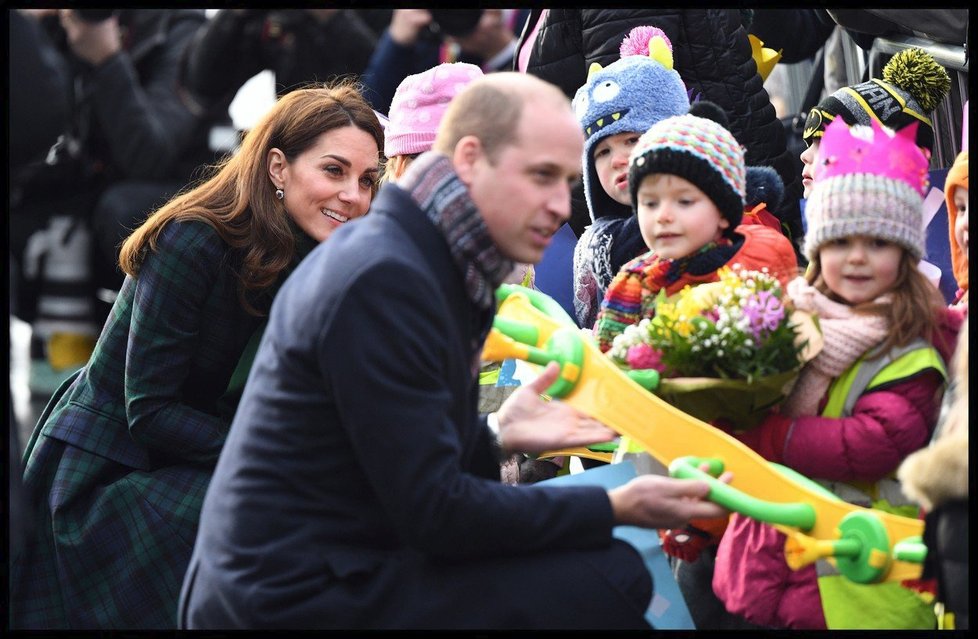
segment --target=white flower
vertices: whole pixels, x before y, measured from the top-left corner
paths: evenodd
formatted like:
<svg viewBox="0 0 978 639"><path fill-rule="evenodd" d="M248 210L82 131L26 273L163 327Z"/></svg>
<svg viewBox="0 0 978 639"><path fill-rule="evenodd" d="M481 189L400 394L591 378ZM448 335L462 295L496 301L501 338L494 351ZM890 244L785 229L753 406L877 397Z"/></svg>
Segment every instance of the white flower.
<svg viewBox="0 0 978 639"><path fill-rule="evenodd" d="M629 343L628 335L625 333L621 333L613 338L612 344L612 348L620 350L627 347Z"/></svg>

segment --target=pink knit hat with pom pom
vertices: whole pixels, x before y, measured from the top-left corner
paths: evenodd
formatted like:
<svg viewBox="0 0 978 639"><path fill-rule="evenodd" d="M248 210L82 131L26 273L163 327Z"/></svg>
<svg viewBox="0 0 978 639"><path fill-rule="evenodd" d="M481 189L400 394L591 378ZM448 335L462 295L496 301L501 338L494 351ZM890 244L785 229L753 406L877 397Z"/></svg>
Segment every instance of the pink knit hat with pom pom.
<svg viewBox="0 0 978 639"><path fill-rule="evenodd" d="M396 89L389 112L389 123L385 132L384 154L388 157L421 153L431 149L441 120L451 99L471 82L483 75L482 69L472 64L457 62L440 64L421 73L407 76Z"/></svg>

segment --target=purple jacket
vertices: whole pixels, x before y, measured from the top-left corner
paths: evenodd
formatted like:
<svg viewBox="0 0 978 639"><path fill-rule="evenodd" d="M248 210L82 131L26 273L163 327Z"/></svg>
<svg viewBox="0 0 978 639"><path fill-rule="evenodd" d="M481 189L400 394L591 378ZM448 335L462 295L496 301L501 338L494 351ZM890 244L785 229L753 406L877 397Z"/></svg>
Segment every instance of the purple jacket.
<svg viewBox="0 0 978 639"><path fill-rule="evenodd" d="M912 377L864 393L856 402L849 417L833 418L816 416L796 418L784 447L782 463L811 478L841 481L875 482L895 471L904 458L927 443L936 422L940 401L939 392L944 379L932 368ZM774 627L825 629L814 564L793 572L785 563L783 551L785 536L771 527L735 513L719 545L713 580L714 591L730 612L743 616L754 623Z"/></svg>

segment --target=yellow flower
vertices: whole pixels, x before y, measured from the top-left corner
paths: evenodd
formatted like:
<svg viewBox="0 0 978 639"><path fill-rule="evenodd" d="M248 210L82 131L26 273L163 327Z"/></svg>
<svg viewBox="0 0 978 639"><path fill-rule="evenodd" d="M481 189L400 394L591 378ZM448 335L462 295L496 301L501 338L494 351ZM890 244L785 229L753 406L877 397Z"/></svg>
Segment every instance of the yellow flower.
<svg viewBox="0 0 978 639"><path fill-rule="evenodd" d="M727 267L723 267L720 271L720 275L721 281L725 282L730 288L738 288L747 285L742 271L735 271ZM748 275L755 276L759 274L752 270Z"/></svg>
<svg viewBox="0 0 978 639"><path fill-rule="evenodd" d="M674 303L664 301L657 304L655 317L664 321L666 320L675 321L678 314Z"/></svg>
<svg viewBox="0 0 978 639"><path fill-rule="evenodd" d="M687 316L692 316L701 314L702 312L715 306L724 289L724 282L713 282L709 283L700 284L694 287L686 287L680 293L680 300L678 306L680 313Z"/></svg>
<svg viewBox="0 0 978 639"><path fill-rule="evenodd" d="M680 292L678 298L673 301L668 301L660 299L656 307L656 313L652 320L653 327L657 330L658 334L663 335L662 331L667 329L675 332L684 337L688 337L691 332L691 327L688 321L689 315L681 306L683 300Z"/></svg>

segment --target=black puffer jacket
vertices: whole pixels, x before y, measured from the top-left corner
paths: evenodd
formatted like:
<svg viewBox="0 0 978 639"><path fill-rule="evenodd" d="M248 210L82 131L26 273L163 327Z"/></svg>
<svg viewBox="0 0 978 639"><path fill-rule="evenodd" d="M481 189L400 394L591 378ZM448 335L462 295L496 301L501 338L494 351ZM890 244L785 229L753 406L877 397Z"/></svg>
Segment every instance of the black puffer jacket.
<svg viewBox="0 0 978 639"><path fill-rule="evenodd" d="M753 61L746 30L742 27L740 10L732 9L659 10L622 9L550 9L531 51L527 72L558 85L569 98L586 81L587 69L594 61L604 66L619 59L619 44L633 27L646 25L661 28L671 40L676 68L694 98L700 96L719 105L728 115L731 130L739 142L746 147L747 165L770 166L778 172L785 184L785 198L776 213L796 246L802 235L799 202L802 191L801 180L787 151L784 131Z"/></svg>

